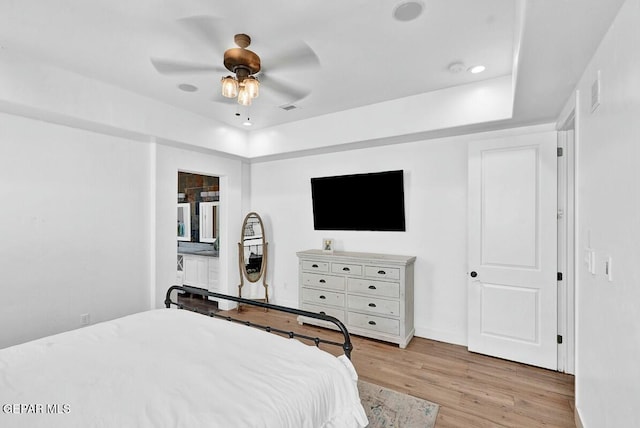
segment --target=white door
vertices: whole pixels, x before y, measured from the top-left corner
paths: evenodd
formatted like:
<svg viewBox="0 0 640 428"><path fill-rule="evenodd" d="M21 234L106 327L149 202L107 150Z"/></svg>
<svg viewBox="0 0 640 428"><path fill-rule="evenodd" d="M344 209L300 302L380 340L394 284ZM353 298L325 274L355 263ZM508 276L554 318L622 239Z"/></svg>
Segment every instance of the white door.
<svg viewBox="0 0 640 428"><path fill-rule="evenodd" d="M555 132L546 132L470 143L469 147L468 310L468 347L471 351L552 369L557 369L557 295L556 291L557 271L557 141Z"/></svg>

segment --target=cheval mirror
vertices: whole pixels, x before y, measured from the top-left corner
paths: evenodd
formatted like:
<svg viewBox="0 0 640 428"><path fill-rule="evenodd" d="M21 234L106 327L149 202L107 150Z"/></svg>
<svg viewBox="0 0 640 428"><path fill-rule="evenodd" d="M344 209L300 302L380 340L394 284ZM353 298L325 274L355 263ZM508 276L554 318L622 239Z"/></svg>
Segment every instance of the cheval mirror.
<svg viewBox="0 0 640 428"><path fill-rule="evenodd" d="M268 303L268 285L266 281L267 257L267 243L265 240L264 226L261 218L255 211L247 214L242 225L241 238L238 244L239 254L239 259L240 281L238 294L241 298L245 279L250 283L256 283L262 280L262 285L264 288L264 297L255 298L253 297L247 297L256 300L261 300ZM242 307L238 304L238 311ZM254 292L257 290L250 290Z"/></svg>

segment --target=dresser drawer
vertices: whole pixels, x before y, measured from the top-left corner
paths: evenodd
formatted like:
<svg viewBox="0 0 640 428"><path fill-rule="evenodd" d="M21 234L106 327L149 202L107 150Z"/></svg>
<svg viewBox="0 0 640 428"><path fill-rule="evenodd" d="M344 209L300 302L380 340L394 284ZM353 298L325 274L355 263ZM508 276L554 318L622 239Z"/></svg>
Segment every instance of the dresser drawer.
<svg viewBox="0 0 640 428"><path fill-rule="evenodd" d="M310 260L303 260L301 261L302 265L302 270L307 271L325 272L329 272L329 263L327 262L322 262Z"/></svg>
<svg viewBox="0 0 640 428"><path fill-rule="evenodd" d="M399 298L400 294L400 284L393 282L386 282L373 280L354 278L347 278L347 288L350 293L354 293L365 294L380 297Z"/></svg>
<svg viewBox="0 0 640 428"><path fill-rule="evenodd" d="M329 305L343 307L345 306L345 296L343 293L339 293L322 290L303 288L302 291L302 298L304 302L313 303L323 305Z"/></svg>
<svg viewBox="0 0 640 428"><path fill-rule="evenodd" d="M322 288L326 289L339 290L345 290L345 278L343 277L319 274L308 273L304 272L306 273L302 273L302 286L306 286Z"/></svg>
<svg viewBox="0 0 640 428"><path fill-rule="evenodd" d="M399 301L388 300L352 295L348 295L348 309L353 310L364 311L384 315L395 316L395 317L399 316L400 310L400 305Z"/></svg>
<svg viewBox="0 0 640 428"><path fill-rule="evenodd" d="M365 266L365 277L372 278L387 279L391 279L398 280L400 277L400 269L396 268L377 266Z"/></svg>
<svg viewBox="0 0 640 428"><path fill-rule="evenodd" d="M362 265L353 264L335 263L331 263L331 272L337 274L361 276L363 271Z"/></svg>
<svg viewBox="0 0 640 428"><path fill-rule="evenodd" d="M303 303L302 308L304 310L317 313L325 314L336 318L345 324L345 311L340 309L320 306L311 304Z"/></svg>
<svg viewBox="0 0 640 428"><path fill-rule="evenodd" d="M390 319L372 315L361 314L352 312L348 312L348 325L364 329L376 331L394 335L398 335L400 323L398 319Z"/></svg>

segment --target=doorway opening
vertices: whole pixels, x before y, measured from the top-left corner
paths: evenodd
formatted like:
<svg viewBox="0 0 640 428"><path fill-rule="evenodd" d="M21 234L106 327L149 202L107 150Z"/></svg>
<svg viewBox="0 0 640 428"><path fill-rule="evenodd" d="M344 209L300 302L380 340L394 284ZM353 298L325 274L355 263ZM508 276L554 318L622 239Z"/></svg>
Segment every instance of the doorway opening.
<svg viewBox="0 0 640 428"><path fill-rule="evenodd" d="M558 264L558 371L571 374L575 374L575 231L575 165L576 153L575 130L575 114L572 110L558 132Z"/></svg>
<svg viewBox="0 0 640 428"><path fill-rule="evenodd" d="M177 190L177 280L178 284L211 291L219 291L220 277L220 265L219 261L221 249L220 242L220 177L178 171Z"/></svg>

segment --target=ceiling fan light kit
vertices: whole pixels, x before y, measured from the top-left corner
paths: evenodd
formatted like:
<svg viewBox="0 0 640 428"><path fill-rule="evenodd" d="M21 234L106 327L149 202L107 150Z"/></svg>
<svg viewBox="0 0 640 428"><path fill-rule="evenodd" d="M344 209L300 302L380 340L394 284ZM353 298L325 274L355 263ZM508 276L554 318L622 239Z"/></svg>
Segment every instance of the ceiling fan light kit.
<svg viewBox="0 0 640 428"><path fill-rule="evenodd" d="M229 98L235 98L238 94L238 82L233 76L227 76L221 79L222 87L222 96Z"/></svg>
<svg viewBox="0 0 640 428"><path fill-rule="evenodd" d="M255 77L251 76L248 76L242 83L244 84L244 88L245 90L252 99L258 97L259 93L259 82Z"/></svg>
<svg viewBox="0 0 640 428"><path fill-rule="evenodd" d="M245 33L237 33L233 38L236 46L225 50L220 65L207 62L197 62L151 57L151 64L160 74L170 76L186 74L199 74L213 72L220 76L220 92L211 97L210 101L226 103L231 99L236 99L238 106L250 107L254 98L259 97L263 84L267 90L265 102L269 103L273 94L279 103L285 100L289 105L306 97L311 91L297 87L288 79L278 78L278 72L293 68L316 68L320 66L319 59L311 47L302 41L294 41L283 45L268 60L269 65L266 75L260 56L248 49L252 42L251 37ZM221 38L228 28L223 19L208 15L199 15L179 19L180 25L185 26L206 43L217 49L227 44ZM177 87L184 92L194 92L195 85L182 84Z"/></svg>
<svg viewBox="0 0 640 428"><path fill-rule="evenodd" d="M244 106L250 106L252 102L252 99L249 93L244 86L241 86L238 93L238 103Z"/></svg>
<svg viewBox="0 0 640 428"><path fill-rule="evenodd" d="M259 94L259 82L253 75L260 71L261 65L259 56L246 48L250 45L251 41L250 35L242 34L236 34L233 39L239 47L226 50L224 54L224 67L235 74L235 76L227 76L222 79L222 96L229 98L233 98L237 97L238 103L244 106L250 106L253 98L256 98Z"/></svg>

